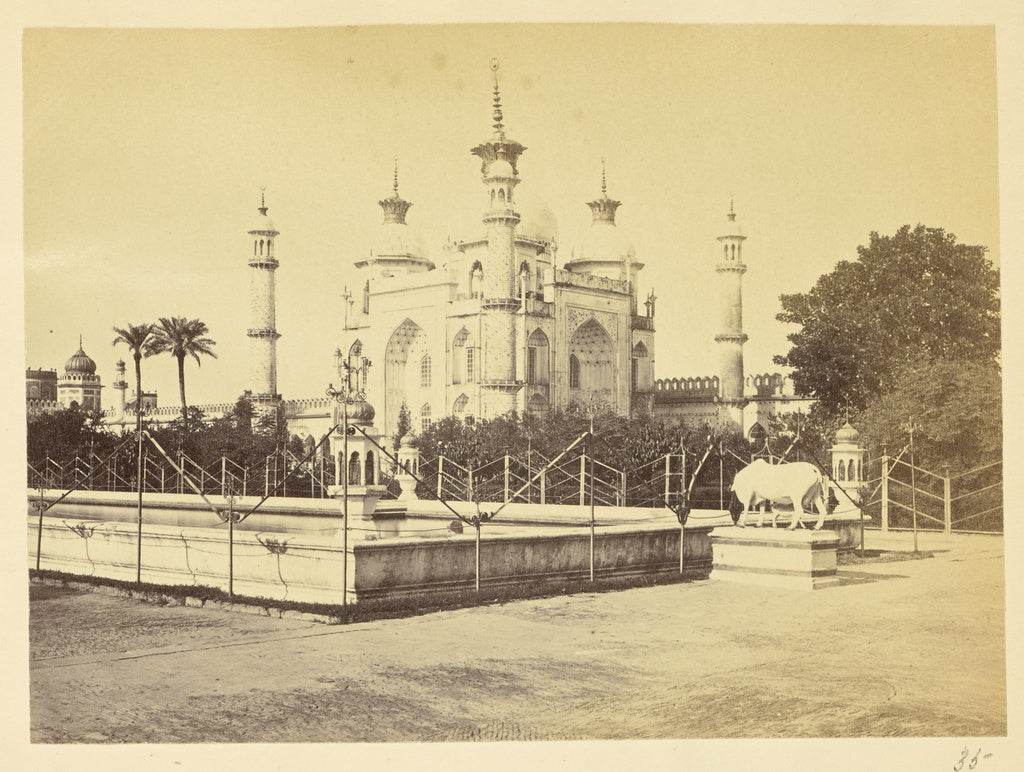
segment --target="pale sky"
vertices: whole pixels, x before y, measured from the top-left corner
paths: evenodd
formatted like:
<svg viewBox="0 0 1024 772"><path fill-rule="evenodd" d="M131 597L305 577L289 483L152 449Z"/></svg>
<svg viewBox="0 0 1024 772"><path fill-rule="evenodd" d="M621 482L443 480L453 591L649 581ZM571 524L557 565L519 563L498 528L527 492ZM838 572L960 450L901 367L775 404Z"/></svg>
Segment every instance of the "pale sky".
<svg viewBox="0 0 1024 772"><path fill-rule="evenodd" d="M644 264L639 294L657 293L655 377L716 374L714 264L731 197L745 233L745 372L773 371L772 356L787 351L787 328L775 321L780 293L806 291L840 259L854 259L872 230L889 235L905 223L944 227L965 243L986 245L998 263L999 221L995 38L992 27L697 26L663 25L517 25L236 30L34 29L24 34L24 221L26 366L62 369L81 336L105 383L104 406L114 405L114 363L129 353L112 347L112 327L174 315L202 318L210 327L220 359L187 365L189 402L232 401L246 385L249 228L263 187L277 229L277 310L279 391L287 398L319 396L334 377L332 354L340 339L342 288L362 286L352 262L369 254L382 216L377 201L391 193L393 159L398 156L401 194L414 203L407 219L438 263L445 240L477 237L485 199L473 146L491 135L491 58L499 59L506 132L528 148L520 162L519 204L524 216L545 202L558 218L559 265L568 260L591 221L585 202L600 194L601 157L606 158L609 195L622 201L617 226L630 235ZM144 362L144 388L159 391L161 405L177 405L176 364L167 356Z"/></svg>

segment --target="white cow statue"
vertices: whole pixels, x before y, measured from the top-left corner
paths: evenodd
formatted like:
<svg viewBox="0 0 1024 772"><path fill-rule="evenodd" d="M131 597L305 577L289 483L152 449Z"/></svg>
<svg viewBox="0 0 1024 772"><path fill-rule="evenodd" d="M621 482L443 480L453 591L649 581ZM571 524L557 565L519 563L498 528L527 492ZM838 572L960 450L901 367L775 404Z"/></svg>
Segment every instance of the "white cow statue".
<svg viewBox="0 0 1024 772"><path fill-rule="evenodd" d="M794 509L793 520L787 529L792 530L803 525L801 519L804 514L810 514L812 506L818 510L819 518L813 530L820 530L825 519L826 509L823 497L823 480L820 470L812 464L804 462L784 463L773 465L762 459L758 459L736 473L732 487L739 501L741 508L737 525L744 526L745 513L757 505L760 516L757 526L762 526L764 519L764 502L791 502ZM775 527L778 510L773 507L772 527Z"/></svg>

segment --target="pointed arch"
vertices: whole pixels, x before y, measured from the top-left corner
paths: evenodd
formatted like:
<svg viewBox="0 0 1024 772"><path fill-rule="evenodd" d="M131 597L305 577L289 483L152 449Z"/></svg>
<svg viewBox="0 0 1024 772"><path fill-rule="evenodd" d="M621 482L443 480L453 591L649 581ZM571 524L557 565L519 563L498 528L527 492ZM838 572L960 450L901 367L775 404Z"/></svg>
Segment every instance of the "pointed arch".
<svg viewBox="0 0 1024 772"><path fill-rule="evenodd" d="M412 402L408 395L412 393L416 383L411 383L413 376L418 380L419 372L411 373L409 365L410 356L418 366L420 361L419 352L426 352L426 339L422 328L408 317L395 328L384 350L384 415L382 423L387 433L392 433L396 430L398 418L402 404Z"/></svg>
<svg viewBox="0 0 1024 772"><path fill-rule="evenodd" d="M453 402L453 414L455 417L462 418L465 412L469 402L468 394L463 393Z"/></svg>
<svg viewBox="0 0 1024 772"><path fill-rule="evenodd" d="M430 426L432 422L432 412L430 404L426 402L419 411L421 431L426 431Z"/></svg>
<svg viewBox="0 0 1024 772"><path fill-rule="evenodd" d="M432 362L429 354L425 354L421 359L419 364L420 370L420 388L430 388L432 381Z"/></svg>
<svg viewBox="0 0 1024 772"><path fill-rule="evenodd" d="M369 449L366 454L364 477L364 485L372 485L376 484L376 470L374 453Z"/></svg>
<svg viewBox="0 0 1024 772"><path fill-rule="evenodd" d="M581 392L576 398L584 401L592 399L615 405L615 350L610 336L601 324L592 317L576 329L569 340L570 366L570 388L576 388ZM576 362L577 377L573 379L573 356ZM578 384L572 387L574 381Z"/></svg>
<svg viewBox="0 0 1024 772"><path fill-rule="evenodd" d="M534 393L530 398L527 406L527 410L531 415L538 416L542 416L547 414L549 406L547 399L541 393Z"/></svg>
<svg viewBox="0 0 1024 772"><path fill-rule="evenodd" d="M358 451L354 451L350 454L348 466L348 481L350 485L361 485L361 471L360 454Z"/></svg>
<svg viewBox="0 0 1024 772"><path fill-rule="evenodd" d="M462 327L455 336L452 343L452 361L451 371L453 384L474 382L475 374L475 342L473 337L466 327Z"/></svg>
<svg viewBox="0 0 1024 772"><path fill-rule="evenodd" d="M545 385L550 382L550 348L548 336L538 327L528 336L527 345L526 378L527 383Z"/></svg>

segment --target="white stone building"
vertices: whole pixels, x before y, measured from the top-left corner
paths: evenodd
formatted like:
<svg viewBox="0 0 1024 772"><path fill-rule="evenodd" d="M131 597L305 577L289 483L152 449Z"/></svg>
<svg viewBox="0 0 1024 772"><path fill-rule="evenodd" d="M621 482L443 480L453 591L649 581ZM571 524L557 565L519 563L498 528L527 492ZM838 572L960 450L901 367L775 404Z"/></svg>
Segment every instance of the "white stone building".
<svg viewBox="0 0 1024 772"><path fill-rule="evenodd" d="M609 198L603 181L601 196L589 204L594 215L591 229L573 260L558 268L554 235L542 216L538 226L523 230L514 192L521 179L517 163L526 148L506 135L497 81L494 90L493 135L470 151L481 159L483 236L446 244L440 266L426 258L404 218L411 204L400 197L396 173L393 195L379 202L385 214L379 241L369 256L355 263L363 274L361 297L349 304L339 354L370 359L366 396L377 408L377 423L387 435L395 430L402 405L406 405L417 429L450 414L468 421L499 416L512 411L542 415L554 407L604 405L625 416L650 411L652 405L654 338L652 301L645 315L638 314L637 281L642 265L615 226L615 212L620 203Z"/></svg>

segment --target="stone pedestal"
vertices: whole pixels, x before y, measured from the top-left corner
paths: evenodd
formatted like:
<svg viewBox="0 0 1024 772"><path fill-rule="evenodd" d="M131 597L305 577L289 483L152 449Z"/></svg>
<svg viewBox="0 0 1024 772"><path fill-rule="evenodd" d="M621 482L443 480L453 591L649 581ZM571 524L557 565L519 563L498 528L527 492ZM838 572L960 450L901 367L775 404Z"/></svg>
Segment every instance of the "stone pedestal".
<svg viewBox="0 0 1024 772"><path fill-rule="evenodd" d="M348 491L348 507L349 515L372 519L376 509L377 502L386 490L384 486L370 485L364 486L350 485ZM344 494L344 486L337 485L328 487L328 494L339 500L339 511L341 506L341 500Z"/></svg>
<svg viewBox="0 0 1024 772"><path fill-rule="evenodd" d="M837 551L840 538L833 532L824 530L820 531L740 528L728 526L715 528L711 535L713 559L712 579L756 584L768 587L799 589L816 589L837 585Z"/></svg>

